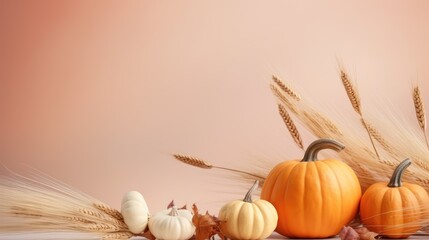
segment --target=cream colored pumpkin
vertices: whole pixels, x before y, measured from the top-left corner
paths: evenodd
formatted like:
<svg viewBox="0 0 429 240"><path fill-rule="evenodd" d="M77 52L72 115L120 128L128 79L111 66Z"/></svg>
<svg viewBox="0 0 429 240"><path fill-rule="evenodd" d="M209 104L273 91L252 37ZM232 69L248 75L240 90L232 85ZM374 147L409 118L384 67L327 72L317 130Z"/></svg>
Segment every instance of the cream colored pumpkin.
<svg viewBox="0 0 429 240"><path fill-rule="evenodd" d="M258 185L258 181L256 181L252 187L247 193L244 200L235 200L223 206L219 213L220 227L223 234L227 237L233 239L241 239L245 240L256 239L264 239L271 235L277 225L278 216L276 210L273 205L269 202L261 199L252 201L251 194Z"/></svg>
<svg viewBox="0 0 429 240"><path fill-rule="evenodd" d="M163 240L185 240L190 239L194 235L195 231L195 227L192 221L193 215L191 211L184 209L178 209L175 205L172 208L159 212L153 215L149 220L149 229L154 236L158 239Z"/></svg>
<svg viewBox="0 0 429 240"><path fill-rule="evenodd" d="M148 223L149 213L148 207L143 197L139 192L135 191L130 191L123 196L121 207L121 212L123 216L125 222L131 232L135 234L139 234L143 232L146 228Z"/></svg>

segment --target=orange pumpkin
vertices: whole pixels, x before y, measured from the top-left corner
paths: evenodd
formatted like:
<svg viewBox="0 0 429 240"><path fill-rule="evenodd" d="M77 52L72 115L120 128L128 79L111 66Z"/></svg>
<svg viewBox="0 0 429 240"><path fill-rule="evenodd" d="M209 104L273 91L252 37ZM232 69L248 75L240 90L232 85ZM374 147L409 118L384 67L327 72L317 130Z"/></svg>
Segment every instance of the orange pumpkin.
<svg viewBox="0 0 429 240"><path fill-rule="evenodd" d="M357 177L352 169L347 165L341 161L333 159L317 160L317 154L320 150L327 149L332 149L338 151L342 150L344 146L336 141L329 139L319 139L314 142L308 147L302 160L294 160L282 162L273 168L266 179L263 186L261 194L261 198L272 203L276 209L279 217L276 231L284 236L298 238L325 238L338 234L343 226L350 222L355 216L357 212L361 195L361 188Z"/></svg>
<svg viewBox="0 0 429 240"><path fill-rule="evenodd" d="M389 183L385 182L381 182L373 184L367 189L362 198L360 208L360 213L362 222L368 229L386 237L393 238L405 238L418 231L421 227L422 220L427 217L427 210L429 206L429 198L428 194L424 188L416 184L404 183L400 182L404 171L411 163L410 159L406 159L397 166L391 178Z"/></svg>

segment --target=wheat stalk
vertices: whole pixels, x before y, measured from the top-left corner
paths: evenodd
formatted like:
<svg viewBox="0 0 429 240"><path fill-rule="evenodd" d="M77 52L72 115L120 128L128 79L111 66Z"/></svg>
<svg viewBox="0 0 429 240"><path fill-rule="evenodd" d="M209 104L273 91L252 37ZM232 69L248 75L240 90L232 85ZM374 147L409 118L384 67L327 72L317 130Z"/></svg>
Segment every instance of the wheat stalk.
<svg viewBox="0 0 429 240"><path fill-rule="evenodd" d="M399 157L398 153L395 150L374 126L368 122L362 119L361 120L363 125L364 125L365 127L366 125L370 135L382 146L385 151L395 158L398 159Z"/></svg>
<svg viewBox="0 0 429 240"><path fill-rule="evenodd" d="M134 236L133 235L131 232L117 232L113 233L109 233L103 236L102 239L105 240L110 240L125 239L129 239Z"/></svg>
<svg viewBox="0 0 429 240"><path fill-rule="evenodd" d="M286 106L287 106L287 108L295 114L297 114L298 111L294 104L292 104L292 103L275 85L271 84L270 83L270 87L274 95L279 101L280 102Z"/></svg>
<svg viewBox="0 0 429 240"><path fill-rule="evenodd" d="M109 206L80 192L71 189L59 182L45 176L36 174L34 179L11 173L13 176L6 176L0 175L0 192L8 194L0 194L0 233L5 234L19 233L25 235L31 232L33 236L27 239L35 239L47 232L60 231L63 233L67 231L73 232L78 240L91 235L99 236L105 233L129 232L128 228L122 218L120 213Z"/></svg>
<svg viewBox="0 0 429 240"><path fill-rule="evenodd" d="M285 124L287 128L293 139L298 146L299 148L304 149L302 139L297 128L292 119L285 108L282 104L278 104L278 109L279 113Z"/></svg>
<svg viewBox="0 0 429 240"><path fill-rule="evenodd" d="M194 157L189 156L180 154L173 154L174 157L178 160L189 165L191 165L197 167L206 169L210 169L214 167L213 165L202 160L198 159Z"/></svg>
<svg viewBox="0 0 429 240"><path fill-rule="evenodd" d="M111 207L106 204L99 202L98 203L94 203L93 205L96 209L100 210L113 218L118 220L123 221L123 217L121 213L117 210Z"/></svg>
<svg viewBox="0 0 429 240"><path fill-rule="evenodd" d="M242 174L260 179L260 180L264 180L265 178L259 175L239 170L223 167L213 165L207 162L191 156L180 154L172 154L175 159L180 161L186 164L200 168L206 169L210 169L215 168L228 171L237 173Z"/></svg>
<svg viewBox="0 0 429 240"><path fill-rule="evenodd" d="M274 75L272 77L273 80L281 90L282 90L294 99L298 101L302 99L301 98L299 94L293 90L278 77Z"/></svg>
<svg viewBox="0 0 429 240"><path fill-rule="evenodd" d="M426 122L425 111L423 102L420 90L418 86L415 86L413 90L413 99L415 110L416 116L420 127L424 135L426 144L428 149L429 149L429 144L426 132Z"/></svg>
<svg viewBox="0 0 429 240"><path fill-rule="evenodd" d="M347 94L348 97L352 106L357 113L361 116L362 115L361 108L360 98L357 91L354 86L349 79L349 78L346 72L342 69L340 71L340 77Z"/></svg>
<svg viewBox="0 0 429 240"><path fill-rule="evenodd" d="M356 112L357 112L361 119L361 121L368 134L369 137L373 148L376 155L379 160L381 158L380 157L376 148L374 142L367 125L366 125L361 109L360 97L359 97L357 89L354 86L350 80L348 75L345 70L341 68L340 71L340 77L347 94L348 97L352 106Z"/></svg>

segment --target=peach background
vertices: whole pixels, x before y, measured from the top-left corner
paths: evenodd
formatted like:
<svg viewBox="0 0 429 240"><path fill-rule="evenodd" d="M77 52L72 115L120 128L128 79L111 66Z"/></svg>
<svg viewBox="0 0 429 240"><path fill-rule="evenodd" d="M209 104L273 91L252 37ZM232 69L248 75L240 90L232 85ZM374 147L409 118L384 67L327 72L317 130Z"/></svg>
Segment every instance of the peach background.
<svg viewBox="0 0 429 240"><path fill-rule="evenodd" d="M283 158L299 158L303 154L294 145L277 113L275 102L268 85L271 74L277 74L289 82L311 102L326 107L351 110L337 75L337 57L347 66L356 78L365 104L379 98L399 106L399 112L410 113L410 91L413 82L419 82L428 103L429 57L429 1L391 1L96 1L0 1L0 156L2 164L17 171L29 165L116 207L125 191L134 189L142 192L153 212L161 209L173 198L179 204L198 202L200 208L216 212L222 204L243 194L245 185L225 179L220 172L195 169L175 161L169 154L177 152L195 155L217 164L246 170L254 168L261 159L279 161ZM406 120L415 122L412 112ZM313 139L305 136L306 144Z"/></svg>

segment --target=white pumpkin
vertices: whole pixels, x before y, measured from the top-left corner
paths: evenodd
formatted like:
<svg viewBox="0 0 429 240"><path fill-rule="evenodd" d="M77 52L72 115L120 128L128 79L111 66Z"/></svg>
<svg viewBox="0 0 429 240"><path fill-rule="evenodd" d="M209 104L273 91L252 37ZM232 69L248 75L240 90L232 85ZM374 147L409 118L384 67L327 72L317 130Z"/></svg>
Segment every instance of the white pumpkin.
<svg viewBox="0 0 429 240"><path fill-rule="evenodd" d="M175 205L172 208L159 212L153 215L149 220L149 229L152 234L158 239L163 240L185 240L190 239L194 235L195 231L195 227L192 221L193 215L191 211L184 209L178 209Z"/></svg>
<svg viewBox="0 0 429 240"><path fill-rule="evenodd" d="M121 207L121 212L123 216L125 222L131 232L135 234L139 234L143 232L146 228L148 224L149 212L148 207L143 197L139 192L135 191L130 191L123 196Z"/></svg>

